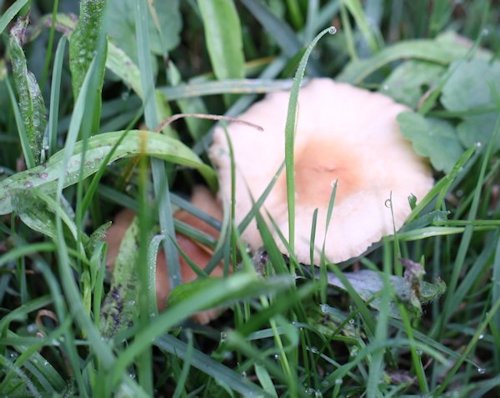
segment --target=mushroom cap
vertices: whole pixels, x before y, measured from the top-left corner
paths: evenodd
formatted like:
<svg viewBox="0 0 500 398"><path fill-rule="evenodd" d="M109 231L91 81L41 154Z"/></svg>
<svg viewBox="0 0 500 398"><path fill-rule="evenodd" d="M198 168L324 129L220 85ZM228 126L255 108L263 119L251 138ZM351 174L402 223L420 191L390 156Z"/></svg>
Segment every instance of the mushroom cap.
<svg viewBox="0 0 500 398"><path fill-rule="evenodd" d="M113 268L124 236L135 216L133 211L127 209L118 213L106 236L106 240L108 244L107 267ZM212 258L212 253L199 243L180 233L176 233L176 240L179 247L198 267L204 268ZM191 198L192 205L218 220L222 220L222 210L214 197L205 186L194 186ZM158 306L160 310L164 309L170 290L167 261L163 250L159 250L157 255L156 280L156 293ZM214 228L185 210L179 210L174 213L175 218L209 235L214 238L218 238L219 232ZM197 275L182 256L179 256L181 278L184 283L198 279ZM205 324L219 316L220 309L211 309L194 314L193 318L201 324ZM223 277L223 267L219 264L210 276Z"/></svg>
<svg viewBox="0 0 500 398"><path fill-rule="evenodd" d="M419 200L433 187L433 178L428 164L413 152L411 144L401 134L395 117L407 108L385 96L328 79L313 79L300 90L294 153L296 222L295 235L295 255L300 262L310 263L310 241L313 213L318 208L313 263L319 264L324 239L326 259L336 263L360 255L373 243L400 228L411 211L407 197L413 193ZM256 200L264 191L284 160L285 134L289 92L276 92L268 95L238 117L243 120L259 125L265 131L259 131L241 123L230 123L226 128L233 147L236 172L236 221L240 223L252 207L251 195ZM220 196L227 204L231 196L231 168L228 145L223 127L219 127L215 130L209 154L218 171L220 184ZM288 222L285 172L282 172L264 204L263 215L271 217L283 235L288 239ZM263 244L255 220L243 233L243 237L254 250ZM325 235L328 202L336 180L337 188L332 220ZM394 222L386 201L392 197ZM278 237L277 244L285 252L284 246Z"/></svg>

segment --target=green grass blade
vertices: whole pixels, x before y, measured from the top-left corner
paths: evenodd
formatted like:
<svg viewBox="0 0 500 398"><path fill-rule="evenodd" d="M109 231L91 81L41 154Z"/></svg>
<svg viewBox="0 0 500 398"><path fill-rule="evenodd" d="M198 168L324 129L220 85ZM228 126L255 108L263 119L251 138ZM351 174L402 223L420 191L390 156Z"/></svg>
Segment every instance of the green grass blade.
<svg viewBox="0 0 500 398"><path fill-rule="evenodd" d="M381 46L378 41L369 24L364 12L360 0L342 0L345 5L354 18L371 51L375 53L379 51Z"/></svg>
<svg viewBox="0 0 500 398"><path fill-rule="evenodd" d="M288 234L289 243L292 253L294 249L295 227L295 191L294 168L294 140L297 115L299 92L305 70L310 54L319 40L327 33L334 34L335 30L332 26L319 33L307 48L301 60L296 72L293 85L290 94L288 106L287 118L285 128L285 156L286 178L287 194L288 216L289 229Z"/></svg>
<svg viewBox="0 0 500 398"><path fill-rule="evenodd" d="M251 0L239 0L253 15L276 41L284 54L288 57L292 57L302 49L302 45L291 28L284 22L280 20L269 10L264 6L262 2Z"/></svg>
<svg viewBox="0 0 500 398"><path fill-rule="evenodd" d="M153 186L156 200L158 201L158 217L160 225L161 233L166 237L163 242L163 248L165 252L168 266L170 286L174 287L182 283L180 275L180 267L178 255L176 248L172 240L175 239L175 232L173 220L173 213L170 200L169 177L164 163L157 160L152 160L151 165L153 177ZM142 0L137 3L136 27L137 29L136 35L139 52L139 67L141 79L141 85L144 96L143 103L144 101L145 118L146 124L151 128L155 127L158 123L158 110L156 104L156 98L153 72L149 60L150 54L147 6L146 1Z"/></svg>
<svg viewBox="0 0 500 398"><path fill-rule="evenodd" d="M0 34L3 33L3 32L8 25L14 18L21 9L27 4L29 0L16 0L15 2L10 5L10 6L3 14L0 18Z"/></svg>
<svg viewBox="0 0 500 398"><path fill-rule="evenodd" d="M290 278L270 278L266 281L260 280L252 274L239 273L224 279L203 280L202 289L184 289L188 294L176 303L170 306L168 310L153 319L147 327L138 332L133 342L120 354L110 375L111 384L115 385L120 378L124 370L129 366L136 356L148 348L149 342L155 339L183 320L195 313L224 303L280 290L289 287L291 282Z"/></svg>
<svg viewBox="0 0 500 398"><path fill-rule="evenodd" d="M198 4L203 22L208 51L213 69L217 78L220 80L231 78L244 78L244 59L241 26L238 15L233 0L198 0Z"/></svg>
<svg viewBox="0 0 500 398"><path fill-rule="evenodd" d="M61 80L62 76L62 68L64 60L64 56L66 43L66 39L64 37L59 40L54 61L54 65L52 78L49 115L47 137L48 135L48 155L49 157L56 152L57 148L58 115L59 113Z"/></svg>
<svg viewBox="0 0 500 398"><path fill-rule="evenodd" d="M197 350L194 350L191 357L191 366L195 367L201 371L222 382L235 391L246 397L261 396L267 396L266 392L256 385L243 378L240 374L214 360L209 356ZM189 351L189 346L185 343L169 335L165 335L155 340L155 345L165 351L177 356L187 362Z"/></svg>

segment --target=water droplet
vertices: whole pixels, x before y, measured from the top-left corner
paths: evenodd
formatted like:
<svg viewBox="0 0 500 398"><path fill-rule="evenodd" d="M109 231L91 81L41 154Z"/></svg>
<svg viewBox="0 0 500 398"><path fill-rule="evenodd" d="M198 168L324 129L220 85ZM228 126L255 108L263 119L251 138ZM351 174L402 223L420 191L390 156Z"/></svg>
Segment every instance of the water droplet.
<svg viewBox="0 0 500 398"><path fill-rule="evenodd" d="M246 371L242 371L244 372L241 372L242 377L246 378L247 376L247 375Z"/></svg>
<svg viewBox="0 0 500 398"><path fill-rule="evenodd" d="M280 359L279 358L279 354L274 354L273 358L276 360Z"/></svg>
<svg viewBox="0 0 500 398"><path fill-rule="evenodd" d="M489 35L490 33L490 32L489 28L484 28L481 33L481 37L482 36L484 37Z"/></svg>
<svg viewBox="0 0 500 398"><path fill-rule="evenodd" d="M44 179L44 180L48 178L48 173L44 172L43 172L39 174L39 178Z"/></svg>
<svg viewBox="0 0 500 398"><path fill-rule="evenodd" d="M483 335L485 334L480 334L478 337L479 340L483 340L485 336Z"/></svg>
<svg viewBox="0 0 500 398"><path fill-rule="evenodd" d="M422 356L423 353L422 350L416 350L416 354L419 356Z"/></svg>
<svg viewBox="0 0 500 398"><path fill-rule="evenodd" d="M482 375L486 373L486 369L481 367L479 367L478 369L477 367L477 372Z"/></svg>
<svg viewBox="0 0 500 398"><path fill-rule="evenodd" d="M328 33L334 35L332 34L336 34L337 30L334 26L331 26L328 31Z"/></svg>
<svg viewBox="0 0 500 398"><path fill-rule="evenodd" d="M349 322L349 324L354 325L355 323L354 319L350 319Z"/></svg>
<svg viewBox="0 0 500 398"><path fill-rule="evenodd" d="M26 181L24 184L25 188L31 188L33 187L33 183L30 181Z"/></svg>
<svg viewBox="0 0 500 398"><path fill-rule="evenodd" d="M385 83L382 87L382 91L388 91L389 90L389 86L386 84Z"/></svg>
<svg viewBox="0 0 500 398"><path fill-rule="evenodd" d="M228 337L227 332L223 331L222 333L221 331L220 337L220 341L221 343L226 341Z"/></svg>
<svg viewBox="0 0 500 398"><path fill-rule="evenodd" d="M38 329L37 325L35 324L29 324L27 327L27 332L31 334L36 333Z"/></svg>
<svg viewBox="0 0 500 398"><path fill-rule="evenodd" d="M125 91L121 93L121 98L122 100L126 100L128 99L130 95L129 91Z"/></svg>
<svg viewBox="0 0 500 398"><path fill-rule="evenodd" d="M337 379L335 381L336 386L337 385L341 385L343 383L343 379L341 378Z"/></svg>
<svg viewBox="0 0 500 398"><path fill-rule="evenodd" d="M481 148L482 146L482 142L479 141L475 143L475 145L477 148Z"/></svg>
<svg viewBox="0 0 500 398"><path fill-rule="evenodd" d="M384 204L385 204L385 207L390 208L392 207L392 203L391 199L387 199Z"/></svg>
<svg viewBox="0 0 500 398"><path fill-rule="evenodd" d="M328 310L329 306L325 304L320 304L320 308L321 312L326 313L328 313Z"/></svg>
<svg viewBox="0 0 500 398"><path fill-rule="evenodd" d="M315 347L309 347L308 350L314 354L319 354L319 350Z"/></svg>

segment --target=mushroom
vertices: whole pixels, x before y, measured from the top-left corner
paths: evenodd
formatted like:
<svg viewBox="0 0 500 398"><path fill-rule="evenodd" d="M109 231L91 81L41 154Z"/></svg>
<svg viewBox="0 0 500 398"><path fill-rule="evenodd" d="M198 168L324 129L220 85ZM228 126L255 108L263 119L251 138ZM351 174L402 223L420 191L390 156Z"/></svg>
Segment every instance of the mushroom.
<svg viewBox="0 0 500 398"><path fill-rule="evenodd" d="M313 262L319 265L324 240L326 258L333 262L340 262L361 255L373 243L401 227L411 211L407 198L413 193L419 200L433 187L433 178L428 164L413 152L411 144L399 132L396 116L408 108L383 95L324 78L310 80L300 91L294 150L296 229L294 254L300 262L310 263L310 238L314 211L318 208L318 214ZM230 123L226 129L234 151L236 182L236 221L241 222L253 206L253 199L257 199L264 191L284 160L285 132L289 92L277 92L269 94L239 117L264 128L262 133L241 123ZM227 139L224 128L219 127L215 130L209 154L218 171L221 197L226 204L231 196L231 164ZM263 214L271 218L284 236L288 239L288 217L285 173L281 173L264 203ZM263 245L255 220L243 231L243 237L254 250ZM326 232L327 211L332 188L336 182L337 187L332 219ZM275 241L285 254L285 247L278 237ZM391 197L394 221L388 201Z"/></svg>
<svg viewBox="0 0 500 398"><path fill-rule="evenodd" d="M126 231L135 217L135 213L130 210L123 210L116 216L113 224L108 231L106 238L108 244L107 267L113 268L119 249L122 240ZM176 233L176 240L179 247L189 258L193 262L201 268L205 268L212 256L210 250L201 244L180 233ZM207 214L219 220L222 220L222 210L209 190L202 186L195 186L190 200L193 205ZM156 286L157 301L159 309L164 309L170 290L167 264L164 251L160 250L157 255ZM185 210L179 210L173 214L175 218L215 238L219 235L218 231L214 228ZM192 269L183 257L179 255L181 277L183 282L194 281L198 276ZM204 325L218 316L219 310L208 310L196 314L193 318ZM223 272L222 266L217 266L210 276L222 276Z"/></svg>

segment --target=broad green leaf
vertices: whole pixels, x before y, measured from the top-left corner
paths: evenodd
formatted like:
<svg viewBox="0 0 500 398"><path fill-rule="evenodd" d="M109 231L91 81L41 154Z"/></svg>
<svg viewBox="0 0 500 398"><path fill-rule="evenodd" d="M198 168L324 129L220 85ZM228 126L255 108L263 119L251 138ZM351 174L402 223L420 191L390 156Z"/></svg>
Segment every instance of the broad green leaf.
<svg viewBox="0 0 500 398"><path fill-rule="evenodd" d="M87 149L83 171L83 178L90 176L100 168L109 151L118 143L117 147L110 159L109 163L125 157L143 154L175 163L181 165L195 168L201 173L212 187L216 184L214 172L210 167L206 165L187 147L179 141L154 132L135 130L126 132L120 131L101 134L91 137L87 142ZM20 191L37 187L48 193L54 192L57 187L57 181L61 175L61 164L64 154L63 150L52 156L46 164L37 167L14 175L0 182L0 214L7 214L13 211L12 198ZM82 142L78 142L65 170L65 186L72 185L80 180L81 155L83 148ZM127 135L121 140L123 134Z"/></svg>
<svg viewBox="0 0 500 398"><path fill-rule="evenodd" d="M456 61L450 65L450 69L454 71L444 86L442 92L441 101L445 108L451 111L460 112L474 109L494 106L497 101L500 94L500 62L489 62L486 60L477 58L467 61Z"/></svg>
<svg viewBox="0 0 500 398"><path fill-rule="evenodd" d="M111 41L118 46L132 59L137 63L138 55L136 36L135 16L137 13L136 5L138 0L108 0L107 5L108 9L105 18L105 25ZM178 45L180 38L180 33L182 25L182 20L179 9L180 4L178 0L156 0L147 2L151 4L154 14L161 29L161 34L158 30L151 14L149 16L150 20L148 24L151 50L156 54L162 55L165 50L172 50Z"/></svg>
<svg viewBox="0 0 500 398"><path fill-rule="evenodd" d="M105 0L82 0L80 3L80 13L79 20L73 33L71 34L69 51L70 57L70 67L72 78L73 95L76 100L88 69L95 56L100 29L101 29Z"/></svg>
<svg viewBox="0 0 500 398"><path fill-rule="evenodd" d="M138 295L138 281L136 269L137 257L139 250L138 237L139 229L135 218L124 235L115 261L111 285L110 289L104 301L101 311L101 333L106 337L111 337L125 328L129 327L138 314L138 307L137 303ZM146 260L143 265L146 266Z"/></svg>
<svg viewBox="0 0 500 398"><path fill-rule="evenodd" d="M454 71L443 87L441 101L445 108L454 112L477 112L473 115L467 114L463 115L463 122L457 127L458 135L463 145L469 147L478 143L487 144L494 130L500 104L500 62L489 62L483 59L474 59L466 61L458 61L450 65L450 69ZM496 148L500 148L500 136L497 136Z"/></svg>
<svg viewBox="0 0 500 398"><path fill-rule="evenodd" d="M244 77L244 59L241 28L239 19L233 0L197 0L203 21L205 32L205 37L210 58L216 77L220 80L231 78L240 78Z"/></svg>
<svg viewBox="0 0 500 398"><path fill-rule="evenodd" d="M381 85L380 92L385 94L391 97L397 101L416 109L419 101L426 92L437 80L445 72L445 67L441 65L424 61L410 60L398 66Z"/></svg>
<svg viewBox="0 0 500 398"><path fill-rule="evenodd" d="M468 148L478 144L487 145L492 136L499 113L497 112L490 112L482 115L470 116L465 117L463 122L458 125L457 129L458 137L463 145ZM494 145L495 150L500 149L500 135L497 134L496 138L496 142Z"/></svg>
<svg viewBox="0 0 500 398"><path fill-rule="evenodd" d="M35 77L27 68L26 59L22 48L22 44L27 26L27 19L20 19L10 31L9 52L12 66L14 82L17 90L19 104L19 108L25 130L18 132L26 137L21 137L21 142L27 142L29 147L27 149L23 144L23 150L29 169L40 163L41 159L43 137L46 124L46 109L41 92Z"/></svg>
<svg viewBox="0 0 500 398"><path fill-rule="evenodd" d="M451 171L452 168L463 152L463 148L460 143L457 135L452 125L444 120L429 118L425 118L421 115L413 112L404 112L398 115L397 119L403 135L411 141L416 152L421 156L428 157L436 170L447 172Z"/></svg>

